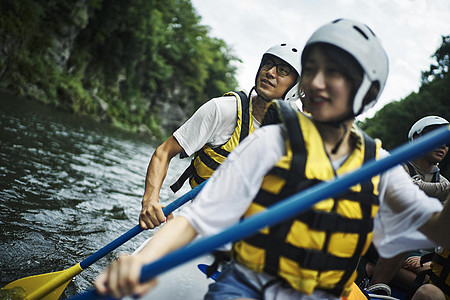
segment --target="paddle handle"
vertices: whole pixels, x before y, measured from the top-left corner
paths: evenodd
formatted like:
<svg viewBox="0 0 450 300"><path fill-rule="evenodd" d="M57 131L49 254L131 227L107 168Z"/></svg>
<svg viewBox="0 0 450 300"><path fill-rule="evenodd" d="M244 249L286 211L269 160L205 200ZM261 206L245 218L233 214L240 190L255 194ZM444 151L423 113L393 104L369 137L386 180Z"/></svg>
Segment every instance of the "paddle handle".
<svg viewBox="0 0 450 300"><path fill-rule="evenodd" d="M112 251L137 235L144 230L138 225L137 225L131 229L96 252L91 255L85 259L80 263L81 268L84 269L88 267ZM194 199L203 187L206 181L205 181L180 197L176 200L170 203L170 204L163 208L164 215L167 216L175 210L180 207L188 201Z"/></svg>

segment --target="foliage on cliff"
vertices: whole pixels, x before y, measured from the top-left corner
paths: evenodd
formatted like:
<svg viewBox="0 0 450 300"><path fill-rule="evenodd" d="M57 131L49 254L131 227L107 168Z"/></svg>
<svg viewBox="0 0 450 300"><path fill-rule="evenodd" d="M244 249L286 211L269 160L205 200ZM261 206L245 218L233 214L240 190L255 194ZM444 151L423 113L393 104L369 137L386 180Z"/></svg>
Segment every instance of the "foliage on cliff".
<svg viewBox="0 0 450 300"><path fill-rule="evenodd" d="M0 0L0 87L22 94L70 111L92 115L130 129L148 128L157 136L168 134L205 101L236 87L234 62L239 60L222 40L209 36L208 28L199 24L200 20L189 0L84 0L80 1L52 0L24 0L18 1Z"/></svg>

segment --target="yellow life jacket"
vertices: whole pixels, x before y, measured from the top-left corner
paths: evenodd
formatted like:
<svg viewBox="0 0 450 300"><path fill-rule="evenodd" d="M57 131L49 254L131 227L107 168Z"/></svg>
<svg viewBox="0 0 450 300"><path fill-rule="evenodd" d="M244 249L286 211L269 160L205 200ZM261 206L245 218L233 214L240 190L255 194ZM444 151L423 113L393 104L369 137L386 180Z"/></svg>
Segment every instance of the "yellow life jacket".
<svg viewBox="0 0 450 300"><path fill-rule="evenodd" d="M365 182L351 187L348 191L334 197L320 201L309 210L302 213L271 228L265 228L253 236L237 242L233 246L233 254L237 262L257 272L264 272L277 276L288 283L291 287L305 294L311 294L316 289L324 290L333 295L348 297L356 274L356 269L360 256L366 252L372 240L373 219L378 209L378 191L379 175ZM287 131L286 146L287 152L264 178L259 192L243 217L247 217L264 210L269 206L299 191L306 189L319 182L330 180L359 168L364 163L376 157L381 145L380 141L375 142L354 125L351 131L351 137L354 142L354 149L339 168L335 171L327 154L320 134L311 119L299 111L293 102L273 101L268 110L275 108Z"/></svg>
<svg viewBox="0 0 450 300"><path fill-rule="evenodd" d="M195 153L190 165L175 183L171 185L172 192L177 192L188 178L191 186L193 188L209 178L213 173L223 162L231 151L246 137L255 130L253 123L252 111L252 107L250 99L244 92L240 91L241 92L229 92L223 95L236 97L237 101L237 123L234 131L229 140L221 146L213 147L206 145L201 149Z"/></svg>
<svg viewBox="0 0 450 300"><path fill-rule="evenodd" d="M450 299L450 250L444 249L442 253L435 253L432 261L430 267L430 272L427 273L430 277L430 282L437 286L443 291L446 296L446 299Z"/></svg>

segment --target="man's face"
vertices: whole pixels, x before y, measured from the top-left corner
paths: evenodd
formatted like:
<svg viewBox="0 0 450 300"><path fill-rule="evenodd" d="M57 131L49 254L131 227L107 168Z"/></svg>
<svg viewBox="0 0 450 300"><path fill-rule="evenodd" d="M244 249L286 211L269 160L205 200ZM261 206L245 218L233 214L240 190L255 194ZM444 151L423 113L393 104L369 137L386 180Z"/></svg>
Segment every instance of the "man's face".
<svg viewBox="0 0 450 300"><path fill-rule="evenodd" d="M283 96L287 89L294 83L297 78L297 74L287 63L282 60L278 58L273 56L269 56L270 64L267 64L270 68L264 66L260 69L256 83L256 87L258 94L268 100L279 99ZM292 70L288 75L284 76L277 72L277 67L281 72L287 68L285 67L292 69Z"/></svg>
<svg viewBox="0 0 450 300"><path fill-rule="evenodd" d="M438 148L435 149L429 153L424 156L426 160L427 160L432 164L436 164L441 162L445 157L449 149L447 145L443 145Z"/></svg>
<svg viewBox="0 0 450 300"><path fill-rule="evenodd" d="M440 163L445 157L446 156L449 149L448 145L444 144L430 152L425 155L424 156L424 157L429 163L434 164ZM424 129L420 135L421 136L422 136L436 129L440 128L440 126L429 126Z"/></svg>

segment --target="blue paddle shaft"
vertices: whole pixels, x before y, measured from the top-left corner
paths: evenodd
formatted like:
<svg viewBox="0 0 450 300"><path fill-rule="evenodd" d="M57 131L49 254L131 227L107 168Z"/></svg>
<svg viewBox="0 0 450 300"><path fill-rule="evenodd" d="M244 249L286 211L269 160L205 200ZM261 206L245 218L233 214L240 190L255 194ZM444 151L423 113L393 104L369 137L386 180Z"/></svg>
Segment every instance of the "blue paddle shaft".
<svg viewBox="0 0 450 300"><path fill-rule="evenodd" d="M203 238L166 255L153 263L143 266L140 277L141 282L147 281L154 277L179 265L211 251L223 245L246 237L267 226L272 226L294 216L307 209L312 205L322 200L333 196L360 182L363 182L399 164L424 154L450 141L450 126L432 132L410 144L403 145L392 152L390 156L377 161L373 160L354 172L336 178L329 182L323 182L291 196L262 212L252 216L214 236ZM95 290L91 290L70 299L110 299L99 295Z"/></svg>
<svg viewBox="0 0 450 300"><path fill-rule="evenodd" d="M88 267L112 251L137 235L144 230L138 225L137 225L119 237L102 248L85 259L80 263L80 268L84 269ZM167 216L168 215L188 201L194 199L203 187L206 181L205 181L179 198L163 208L164 215Z"/></svg>

